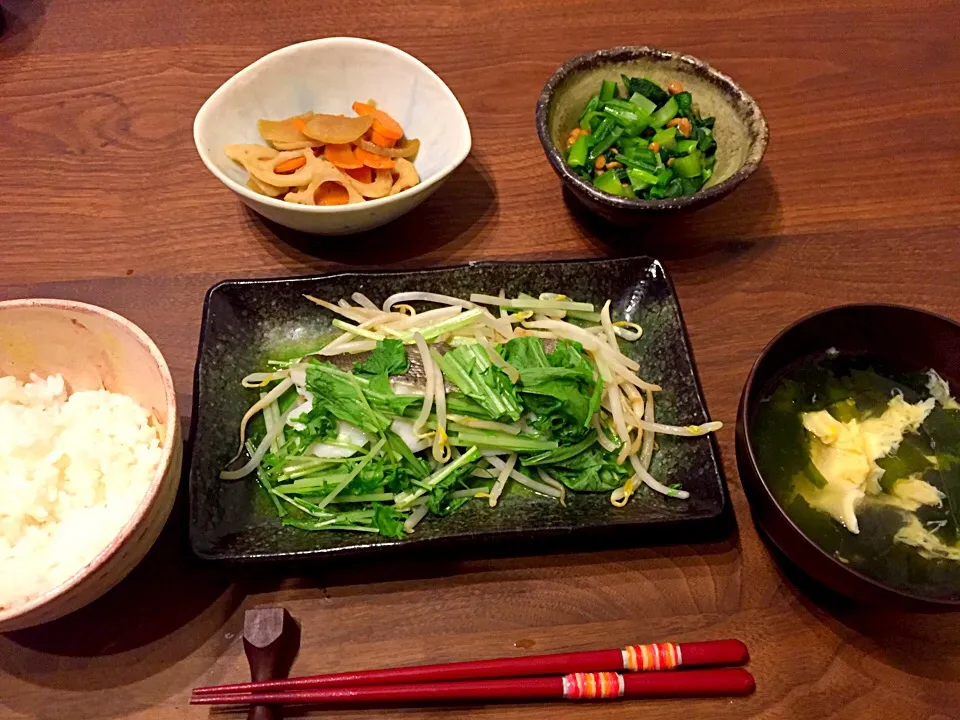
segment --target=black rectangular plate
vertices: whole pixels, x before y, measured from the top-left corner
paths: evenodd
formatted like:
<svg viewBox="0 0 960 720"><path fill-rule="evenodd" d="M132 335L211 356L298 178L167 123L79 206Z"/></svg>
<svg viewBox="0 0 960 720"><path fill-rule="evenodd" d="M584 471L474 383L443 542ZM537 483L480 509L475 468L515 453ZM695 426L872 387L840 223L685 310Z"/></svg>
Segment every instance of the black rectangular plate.
<svg viewBox="0 0 960 720"><path fill-rule="evenodd" d="M195 382L190 476L190 536L194 551L202 558L233 561L306 559L368 553L382 556L400 552L476 548L481 545L559 547L586 540L626 545L683 541L722 523L728 500L715 440L711 437L692 439L659 436L651 473L665 484L680 482L692 495L685 502L642 489L624 509L613 508L607 494L569 493L566 508L549 499L520 493L506 495L495 509L476 501L445 518L429 517L404 541L348 532L309 532L281 526L254 480L221 483L217 475L236 450L238 423L255 396L240 386L241 377L256 370L279 348L330 335L331 314L303 299L305 293L336 301L359 290L378 303L393 293L417 289L467 297L473 292L497 294L556 292L599 304L611 298L613 316L641 324L645 333L637 343L624 343L624 350L641 364L641 376L664 387L657 395L657 419L669 423L701 423L708 419L676 296L660 263L644 257L620 260L520 263L479 263L454 268L392 273L355 273L287 279L224 281L209 290L205 302Z"/></svg>

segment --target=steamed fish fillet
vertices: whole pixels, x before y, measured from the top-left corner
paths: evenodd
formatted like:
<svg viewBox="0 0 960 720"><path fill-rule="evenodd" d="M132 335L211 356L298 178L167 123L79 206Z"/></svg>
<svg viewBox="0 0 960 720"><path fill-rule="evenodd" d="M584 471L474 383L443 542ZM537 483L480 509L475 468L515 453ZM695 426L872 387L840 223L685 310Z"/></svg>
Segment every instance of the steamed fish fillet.
<svg viewBox="0 0 960 720"><path fill-rule="evenodd" d="M316 441L310 445L305 454L315 456L319 458L327 458L334 459L351 457L358 452L355 448L364 448L371 440L371 436L359 428L347 422L339 421L337 432L336 445L321 441ZM349 445L355 447L343 447Z"/></svg>
<svg viewBox="0 0 960 720"><path fill-rule="evenodd" d="M426 374L422 359L415 345L405 347L409 364L408 373L390 377L391 386L397 394L423 394L426 387ZM340 355L322 358L344 372L352 372L355 363L364 363L371 354L370 352L353 355ZM450 347L443 344L431 344L441 355L449 351ZM446 392L455 392L459 389L446 380L445 386Z"/></svg>
<svg viewBox="0 0 960 720"><path fill-rule="evenodd" d="M374 438L363 430L342 420L338 421L337 436L334 442L319 440L312 443L303 454L325 459L343 459L351 457L367 447ZM422 437L413 429L413 422L399 418L394 418L390 428L392 432L396 433L412 452L417 453L430 446L431 440L426 437ZM294 421L288 420L288 425L295 428L299 425Z"/></svg>
<svg viewBox="0 0 960 720"><path fill-rule="evenodd" d="M337 445L318 441L311 445L307 453L323 458L347 458L356 454L356 450L342 447L338 444L347 444L364 447L371 441L370 436L351 424L339 421ZM409 364L408 372L390 378L391 387L397 395L423 395L426 388L426 374L420 353L413 344L405 348ZM289 416L288 425L299 430L305 428L298 418L311 410L316 399L306 387L306 374L302 367L291 371L290 377L305 401L295 414ZM413 423L398 418L393 421L391 430L401 437L412 452L419 452L430 446L430 440L420 437L413 429ZM321 358L344 372L352 372L355 363L364 363L372 353L365 353L325 356ZM442 355L453 348L443 343L435 343L430 345ZM544 344L546 353L552 352L556 345L556 340L546 340ZM446 379L444 385L447 393L457 392L458 388Z"/></svg>
<svg viewBox="0 0 960 720"><path fill-rule="evenodd" d="M333 459L353 457L359 451L351 447L343 447L347 445L363 448L371 443L372 437L356 426L341 420L338 424L338 433L335 444L318 440L311 444L305 453L316 457ZM408 373L391 377L391 386L398 395L423 395L426 387L426 375L421 357L415 346L406 347L409 364ZM291 378L304 401L296 411L289 416L286 425L301 431L305 427L299 418L311 411L316 401L315 394L306 389L306 372L301 368L291 371ZM390 429L399 436L413 453L419 452L430 446L431 441L414 432L412 421L395 418ZM354 355L343 355L323 358L344 372L352 372L355 363L363 363L371 353L362 353ZM448 392L453 392L458 389L450 383L444 383ZM440 344L434 347L448 349Z"/></svg>

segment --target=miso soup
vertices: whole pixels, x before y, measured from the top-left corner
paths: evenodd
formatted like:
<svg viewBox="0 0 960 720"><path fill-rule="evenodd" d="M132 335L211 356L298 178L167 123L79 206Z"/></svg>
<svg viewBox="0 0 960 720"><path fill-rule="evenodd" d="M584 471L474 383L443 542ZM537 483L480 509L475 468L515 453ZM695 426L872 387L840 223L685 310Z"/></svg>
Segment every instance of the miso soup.
<svg viewBox="0 0 960 720"><path fill-rule="evenodd" d="M831 353L793 365L763 397L751 425L759 468L786 513L808 537L839 560L890 586L928 597L960 596L960 406L950 394L949 386L934 372L907 374L894 372L876 358Z"/></svg>

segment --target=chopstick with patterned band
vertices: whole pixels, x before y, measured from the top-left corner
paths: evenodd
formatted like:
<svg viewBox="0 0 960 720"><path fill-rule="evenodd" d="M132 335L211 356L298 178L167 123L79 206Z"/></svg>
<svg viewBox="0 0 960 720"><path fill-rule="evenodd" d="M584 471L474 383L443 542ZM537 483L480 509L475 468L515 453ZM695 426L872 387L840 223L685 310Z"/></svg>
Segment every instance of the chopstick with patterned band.
<svg viewBox="0 0 960 720"><path fill-rule="evenodd" d="M192 695L196 698L231 693L258 693L287 690L308 690L348 686L352 687L417 682L430 682L555 675L577 672L593 673L607 671L651 672L691 667L743 665L748 661L748 648L739 640L728 639L715 641L634 645L619 649L566 653L363 671L311 676L253 683L245 683L195 688Z"/></svg>
<svg viewBox="0 0 960 720"><path fill-rule="evenodd" d="M735 696L748 695L754 691L755 683L751 674L742 668L714 668L671 673L641 673L625 675L613 672L587 673L574 673L561 676L516 678L351 687L330 687L322 689L198 696L191 698L191 704L216 705L256 704L261 705L308 705L321 707L338 705L361 704L367 705L494 701L607 700L638 698L673 698Z"/></svg>

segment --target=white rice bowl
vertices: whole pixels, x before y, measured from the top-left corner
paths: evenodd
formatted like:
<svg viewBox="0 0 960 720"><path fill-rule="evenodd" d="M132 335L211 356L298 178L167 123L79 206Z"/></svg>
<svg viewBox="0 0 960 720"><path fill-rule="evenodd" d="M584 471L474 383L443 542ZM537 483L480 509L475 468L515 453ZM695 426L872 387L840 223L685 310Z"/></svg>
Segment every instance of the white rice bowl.
<svg viewBox="0 0 960 720"><path fill-rule="evenodd" d="M34 377L26 384L13 377L0 377L0 510L0 611L18 607L54 588L87 566L112 542L143 502L163 456L158 430L149 412L128 396L103 390L68 393L62 376Z"/></svg>

